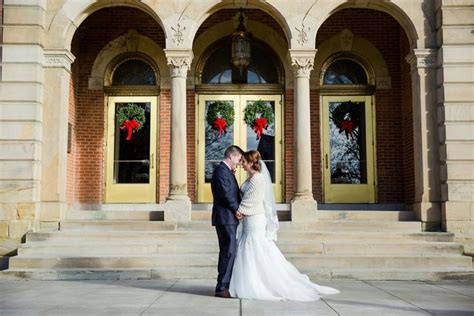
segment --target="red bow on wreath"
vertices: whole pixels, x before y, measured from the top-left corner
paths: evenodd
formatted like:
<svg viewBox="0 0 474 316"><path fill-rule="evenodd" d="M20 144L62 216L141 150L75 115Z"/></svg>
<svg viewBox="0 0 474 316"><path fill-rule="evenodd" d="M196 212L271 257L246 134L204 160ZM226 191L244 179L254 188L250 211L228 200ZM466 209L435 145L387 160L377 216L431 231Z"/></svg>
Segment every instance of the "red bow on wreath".
<svg viewBox="0 0 474 316"><path fill-rule="evenodd" d="M125 120L123 124L120 127L120 129L127 129L127 136L126 140L129 141L131 140L131 135L134 129L139 128L140 126L140 124L134 119L130 120Z"/></svg>
<svg viewBox="0 0 474 316"><path fill-rule="evenodd" d="M350 135L352 139L353 138L353 134L355 126L355 125L352 121L348 119L344 119L340 124L339 129L340 134L343 130L345 133L348 140L349 136Z"/></svg>
<svg viewBox="0 0 474 316"><path fill-rule="evenodd" d="M226 133L227 133L226 129L227 125L227 121L225 119L217 117L214 121L213 123L213 127L214 129L218 129L219 133L219 136L221 136L223 132Z"/></svg>
<svg viewBox="0 0 474 316"><path fill-rule="evenodd" d="M254 130L257 135L257 140L261 138L261 136L263 133L263 129L267 127L267 121L265 118L261 117L262 118L256 118L254 122L253 127Z"/></svg>

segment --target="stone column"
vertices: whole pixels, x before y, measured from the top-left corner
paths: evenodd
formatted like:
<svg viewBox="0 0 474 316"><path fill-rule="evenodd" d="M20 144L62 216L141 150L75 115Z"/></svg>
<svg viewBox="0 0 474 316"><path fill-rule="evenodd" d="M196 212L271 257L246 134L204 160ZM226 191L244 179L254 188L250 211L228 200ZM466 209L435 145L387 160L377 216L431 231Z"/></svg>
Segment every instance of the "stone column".
<svg viewBox="0 0 474 316"><path fill-rule="evenodd" d="M191 49L167 49L165 52L170 69L171 85L171 135L170 139L171 143L170 164L170 190L165 209L165 221L187 221L191 220L191 203L188 195L187 188L187 129L186 122L187 118L186 111L186 78L193 56Z"/></svg>
<svg viewBox="0 0 474 316"><path fill-rule="evenodd" d="M441 198L442 202L441 209L443 230L454 233L456 242L464 243L464 252L469 253L474 252L474 94L474 56L473 52L474 48L472 25L472 13L474 9L474 2L466 0L454 2L448 1L437 1L438 13L437 34L444 34L438 38L440 47L438 77L438 120L440 135L440 156Z"/></svg>
<svg viewBox="0 0 474 316"><path fill-rule="evenodd" d="M289 55L294 74L294 117L295 161L296 189L294 198L291 203L292 221L301 221L316 220L316 216L317 204L313 197L312 190L311 145L310 86L310 73L313 68L316 50L312 49L296 50L291 49Z"/></svg>
<svg viewBox="0 0 474 316"><path fill-rule="evenodd" d="M413 121L415 185L415 201L413 208L422 224L424 230L436 230L440 228L441 217L440 206L440 198L439 143L437 120L437 50L433 49L416 49L405 58L411 66L413 114Z"/></svg>
<svg viewBox="0 0 474 316"><path fill-rule="evenodd" d="M41 211L39 219L43 226L49 223L53 226L57 225L57 222L64 219L67 208L66 187L67 189L67 149L68 127L69 94L70 76L70 66L75 58L67 49L60 49L58 50L45 50L44 79L45 79L44 88L43 126L42 133L43 144L42 151L41 202Z"/></svg>

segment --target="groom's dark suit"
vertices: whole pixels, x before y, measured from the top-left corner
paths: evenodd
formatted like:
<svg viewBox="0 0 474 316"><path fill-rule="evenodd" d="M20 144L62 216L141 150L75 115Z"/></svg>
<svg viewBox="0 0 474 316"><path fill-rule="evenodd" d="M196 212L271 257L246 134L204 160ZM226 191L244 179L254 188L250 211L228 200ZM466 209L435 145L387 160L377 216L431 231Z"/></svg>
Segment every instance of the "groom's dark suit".
<svg viewBox="0 0 474 316"><path fill-rule="evenodd" d="M232 171L226 163L221 162L214 170L211 182L211 187L213 195L212 221L212 225L216 227L219 243L219 249L218 274L216 292L220 292L229 288L233 265L236 253L237 242L236 239L236 231L238 223L235 214L238 209L241 199L238 184Z"/></svg>

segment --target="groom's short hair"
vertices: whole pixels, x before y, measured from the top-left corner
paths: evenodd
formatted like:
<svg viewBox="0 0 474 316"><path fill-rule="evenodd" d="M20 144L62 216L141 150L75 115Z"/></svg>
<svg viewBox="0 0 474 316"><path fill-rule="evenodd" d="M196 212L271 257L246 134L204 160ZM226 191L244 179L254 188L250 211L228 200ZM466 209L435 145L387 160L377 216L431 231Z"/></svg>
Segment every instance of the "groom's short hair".
<svg viewBox="0 0 474 316"><path fill-rule="evenodd" d="M241 148L235 145L231 145L226 149L225 154L224 153L225 158L229 158L232 156L238 155L242 155L244 152Z"/></svg>

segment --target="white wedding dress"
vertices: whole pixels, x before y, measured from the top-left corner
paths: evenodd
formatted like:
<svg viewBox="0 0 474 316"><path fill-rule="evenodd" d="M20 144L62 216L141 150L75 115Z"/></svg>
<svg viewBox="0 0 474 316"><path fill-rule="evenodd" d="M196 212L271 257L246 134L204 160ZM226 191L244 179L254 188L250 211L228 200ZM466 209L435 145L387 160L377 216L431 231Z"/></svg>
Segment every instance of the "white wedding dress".
<svg viewBox="0 0 474 316"><path fill-rule="evenodd" d="M287 261L274 242L278 228L278 223L269 173L263 162L262 174L258 173L243 183L241 189L243 196L240 211L251 215L245 216L239 225L237 253L235 258L229 290L231 297L265 300L279 300L312 301L319 299L319 294L338 294L338 290L328 287L321 286L311 282L307 276L299 272L291 263Z"/></svg>

